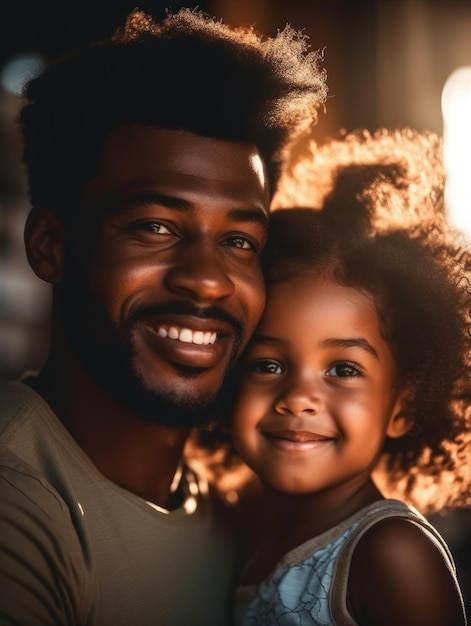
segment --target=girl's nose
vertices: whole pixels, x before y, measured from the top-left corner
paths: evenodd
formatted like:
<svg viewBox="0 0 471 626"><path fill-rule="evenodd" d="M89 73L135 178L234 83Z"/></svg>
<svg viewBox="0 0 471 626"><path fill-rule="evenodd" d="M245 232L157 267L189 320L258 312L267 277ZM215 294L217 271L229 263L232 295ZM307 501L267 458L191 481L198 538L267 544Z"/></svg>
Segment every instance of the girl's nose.
<svg viewBox="0 0 471 626"><path fill-rule="evenodd" d="M309 415L314 415L320 412L322 401L320 395L313 382L304 381L302 384L299 380L296 382L288 383L286 388L277 400L275 407L275 411L280 414L291 414L296 416Z"/></svg>

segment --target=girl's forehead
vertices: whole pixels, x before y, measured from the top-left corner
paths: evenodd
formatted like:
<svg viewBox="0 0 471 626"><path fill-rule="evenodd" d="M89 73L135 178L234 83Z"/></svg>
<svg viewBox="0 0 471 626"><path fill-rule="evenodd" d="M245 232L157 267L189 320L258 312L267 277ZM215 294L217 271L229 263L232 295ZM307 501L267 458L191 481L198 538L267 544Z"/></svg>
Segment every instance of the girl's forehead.
<svg viewBox="0 0 471 626"><path fill-rule="evenodd" d="M289 297L291 302L296 301L297 307L310 308L313 302L318 307L324 304L330 305L334 308L349 304L355 307L374 311L377 316L375 298L369 290L360 286L345 285L334 279L331 275L324 273L300 273L285 280L275 281L267 286L267 308L271 307L271 302L276 302L279 307L279 300L285 300Z"/></svg>
<svg viewBox="0 0 471 626"><path fill-rule="evenodd" d="M291 285L294 290L298 290L302 291L308 289L312 292L318 292L330 289L335 290L352 290L364 292L370 295L368 291L361 286L346 284L336 270L336 266L309 267L289 268L284 272L282 270L280 274L274 274L272 280L267 282L267 293L281 289L289 289Z"/></svg>
<svg viewBox="0 0 471 626"><path fill-rule="evenodd" d="M268 329L272 332L281 332L288 329L290 333L298 332L305 335L320 335L324 334L335 335L350 333L366 335L378 342L384 342L381 331L382 327L374 296L365 289L342 285L328 276L303 274L281 282L275 282L268 286L266 308L259 327L261 329Z"/></svg>
<svg viewBox="0 0 471 626"><path fill-rule="evenodd" d="M381 322L373 295L364 289L341 285L333 280L324 277L298 276L290 280L272 284L269 289L266 308L256 332L256 338L281 346L297 358L309 358L310 354L317 354L319 350L330 350L336 347L346 347L361 346L365 347L376 363L392 371L396 369L395 349L384 338Z"/></svg>

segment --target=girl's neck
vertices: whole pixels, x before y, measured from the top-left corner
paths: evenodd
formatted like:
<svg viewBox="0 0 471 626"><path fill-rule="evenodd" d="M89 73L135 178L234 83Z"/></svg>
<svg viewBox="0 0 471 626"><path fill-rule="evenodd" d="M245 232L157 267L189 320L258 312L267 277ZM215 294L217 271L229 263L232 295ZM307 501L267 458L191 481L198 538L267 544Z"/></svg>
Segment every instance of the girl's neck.
<svg viewBox="0 0 471 626"><path fill-rule="evenodd" d="M283 531L287 534L300 537L303 541L320 534L331 528L371 503L384 498L372 481L370 477L366 481L356 484L341 485L335 488L310 494L286 494L266 487L266 496L271 510L275 512L284 527Z"/></svg>
<svg viewBox="0 0 471 626"><path fill-rule="evenodd" d="M253 585L261 582L272 573L276 565L285 554L306 541L330 529L368 505L384 497L369 478L358 485L344 485L322 492L311 494L290 494L279 492L265 485L264 495L260 500L260 517L256 518L257 527L253 529L249 551L252 555L243 577L243 584Z"/></svg>

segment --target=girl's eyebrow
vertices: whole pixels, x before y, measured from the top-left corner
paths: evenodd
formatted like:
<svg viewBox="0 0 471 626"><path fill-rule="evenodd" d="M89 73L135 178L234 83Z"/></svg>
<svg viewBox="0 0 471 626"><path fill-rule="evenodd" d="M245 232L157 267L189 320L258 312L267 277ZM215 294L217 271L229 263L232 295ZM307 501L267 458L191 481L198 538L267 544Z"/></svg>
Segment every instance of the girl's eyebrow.
<svg viewBox="0 0 471 626"><path fill-rule="evenodd" d="M375 359L379 360L379 355L375 348L363 337L354 337L352 338L334 338L326 339L323 343L329 346L346 348L353 347L358 347L364 350L374 357Z"/></svg>
<svg viewBox="0 0 471 626"><path fill-rule="evenodd" d="M322 343L327 346L346 348L354 347L358 347L373 356L376 360L380 360L377 350L363 337L355 337L353 338L330 338L323 341ZM251 345L257 344L266 345L278 345L284 342L282 339L276 337L259 334L255 334L252 338L250 342Z"/></svg>
<svg viewBox="0 0 471 626"><path fill-rule="evenodd" d="M281 339L276 337L258 334L254 334L250 340L250 344L275 345L282 343Z"/></svg>

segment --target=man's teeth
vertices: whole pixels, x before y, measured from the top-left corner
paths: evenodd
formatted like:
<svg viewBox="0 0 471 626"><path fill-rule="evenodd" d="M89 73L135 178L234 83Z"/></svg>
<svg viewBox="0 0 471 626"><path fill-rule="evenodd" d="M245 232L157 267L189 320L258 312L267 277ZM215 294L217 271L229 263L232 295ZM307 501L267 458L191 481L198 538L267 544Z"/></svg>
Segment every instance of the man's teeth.
<svg viewBox="0 0 471 626"><path fill-rule="evenodd" d="M201 345L215 344L217 337L217 333L213 332L193 331L187 328L179 328L171 326L167 328L159 326L158 333L161 337L177 340L186 343L191 343Z"/></svg>

